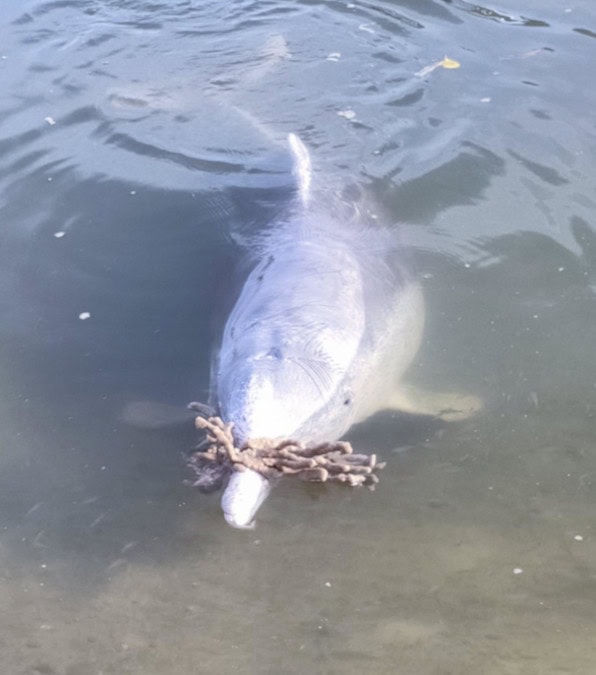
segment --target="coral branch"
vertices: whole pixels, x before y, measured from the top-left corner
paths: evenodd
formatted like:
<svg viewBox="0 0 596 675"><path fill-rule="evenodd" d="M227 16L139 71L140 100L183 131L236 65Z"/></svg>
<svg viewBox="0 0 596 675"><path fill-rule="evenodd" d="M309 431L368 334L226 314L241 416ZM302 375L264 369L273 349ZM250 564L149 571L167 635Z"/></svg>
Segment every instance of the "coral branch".
<svg viewBox="0 0 596 675"><path fill-rule="evenodd" d="M216 489L230 471L239 471L251 469L270 479L286 475L295 475L304 481L329 482L340 482L352 486L365 485L372 489L379 482L375 472L383 469L386 463L378 463L375 455L355 454L349 443L341 441L308 446L298 441L287 439L273 441L269 439L254 439L239 449L234 443L232 425L224 423L217 415L206 418L199 415L195 421L197 429L206 431L207 443L203 443L187 460L187 466L195 473L196 479L189 483L205 491Z"/></svg>

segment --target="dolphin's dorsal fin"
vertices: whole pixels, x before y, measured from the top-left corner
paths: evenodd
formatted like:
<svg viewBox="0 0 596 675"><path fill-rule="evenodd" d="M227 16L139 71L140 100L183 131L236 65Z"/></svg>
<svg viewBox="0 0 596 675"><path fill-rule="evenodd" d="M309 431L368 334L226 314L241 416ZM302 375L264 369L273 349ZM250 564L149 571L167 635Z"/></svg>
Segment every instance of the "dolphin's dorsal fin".
<svg viewBox="0 0 596 675"><path fill-rule="evenodd" d="M310 195L310 188L312 171L310 155L305 145L296 134L292 133L288 135L288 140L294 159L294 173L298 182L298 190L299 196L303 204L307 206Z"/></svg>

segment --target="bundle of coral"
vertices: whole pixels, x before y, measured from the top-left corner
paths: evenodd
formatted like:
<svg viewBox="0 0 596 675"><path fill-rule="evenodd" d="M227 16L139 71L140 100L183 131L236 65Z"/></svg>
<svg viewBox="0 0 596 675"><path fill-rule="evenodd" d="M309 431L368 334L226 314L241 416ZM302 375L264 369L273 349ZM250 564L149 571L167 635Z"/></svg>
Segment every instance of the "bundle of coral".
<svg viewBox="0 0 596 675"><path fill-rule="evenodd" d="M272 441L268 439L254 439L240 448L234 444L232 425L224 423L220 417L214 416L206 417L199 415L195 421L197 429L206 431L206 439L187 459L187 466L195 473L195 479L187 483L205 491L210 491L221 486L223 479L232 471L254 470L270 480L286 475L294 475L305 481L326 482L332 481L354 486L367 486L372 489L379 480L375 473L386 465L377 461L376 455L356 454L349 443L341 441L308 445L291 439Z"/></svg>

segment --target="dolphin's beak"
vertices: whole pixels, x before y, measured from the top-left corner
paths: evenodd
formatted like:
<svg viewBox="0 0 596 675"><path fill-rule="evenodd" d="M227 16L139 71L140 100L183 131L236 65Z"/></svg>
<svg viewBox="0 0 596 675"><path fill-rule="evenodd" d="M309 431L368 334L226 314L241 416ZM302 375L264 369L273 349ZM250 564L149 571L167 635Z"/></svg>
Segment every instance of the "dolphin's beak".
<svg viewBox="0 0 596 675"><path fill-rule="evenodd" d="M240 529L253 529L255 525L254 517L271 490L270 482L260 474L252 470L248 469L244 471L235 471L231 476L227 486L222 496L221 504L226 522L233 527Z"/></svg>
<svg viewBox="0 0 596 675"><path fill-rule="evenodd" d="M224 512L224 517L227 523L232 527L238 529L253 530L256 526L256 520L254 519L248 523L246 523L236 518L230 513Z"/></svg>

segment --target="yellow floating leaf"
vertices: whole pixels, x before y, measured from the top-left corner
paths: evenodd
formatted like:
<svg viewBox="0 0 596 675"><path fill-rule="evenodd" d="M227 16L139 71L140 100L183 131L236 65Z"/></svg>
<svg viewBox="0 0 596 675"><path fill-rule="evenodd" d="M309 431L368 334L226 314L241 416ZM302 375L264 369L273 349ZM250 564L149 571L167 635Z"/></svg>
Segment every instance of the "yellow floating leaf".
<svg viewBox="0 0 596 675"><path fill-rule="evenodd" d="M431 65L425 67L418 71L415 75L419 77L423 77L434 71L436 69L442 67L448 69L454 69L459 68L461 64L457 61L449 58L445 56L443 60L435 62Z"/></svg>
<svg viewBox="0 0 596 675"><path fill-rule="evenodd" d="M461 64L457 61L449 58L446 55L443 60L440 63L441 66L447 69L454 69L459 68Z"/></svg>

